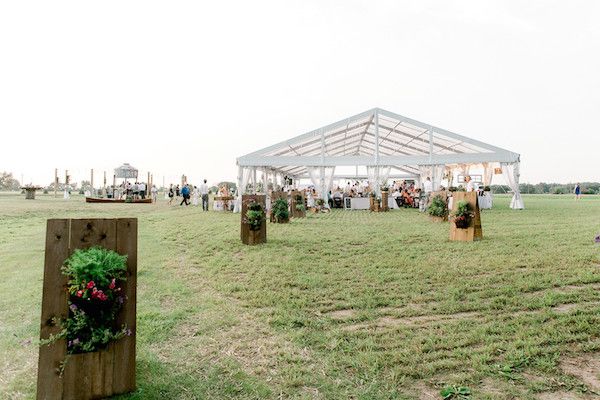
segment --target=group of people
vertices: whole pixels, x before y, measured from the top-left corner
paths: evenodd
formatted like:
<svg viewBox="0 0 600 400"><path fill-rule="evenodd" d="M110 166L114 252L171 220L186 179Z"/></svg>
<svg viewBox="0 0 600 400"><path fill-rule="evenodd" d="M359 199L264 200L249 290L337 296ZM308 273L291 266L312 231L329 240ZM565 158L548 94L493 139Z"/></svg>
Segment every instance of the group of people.
<svg viewBox="0 0 600 400"><path fill-rule="evenodd" d="M208 211L209 203L209 190L206 178L201 185L197 186L186 183L181 186L171 184L167 193L167 197L169 198L169 206L175 201L176 203L181 198L179 205L182 206L184 205L189 206L189 205L198 206L201 200L202 204L202 208L204 211Z"/></svg>
<svg viewBox="0 0 600 400"><path fill-rule="evenodd" d="M108 195L107 197L111 197L118 199L132 199L130 200L146 199L149 195L154 203L157 201L158 188L154 184L150 187L144 182L134 181L136 182L123 181L120 185L107 187L106 191Z"/></svg>

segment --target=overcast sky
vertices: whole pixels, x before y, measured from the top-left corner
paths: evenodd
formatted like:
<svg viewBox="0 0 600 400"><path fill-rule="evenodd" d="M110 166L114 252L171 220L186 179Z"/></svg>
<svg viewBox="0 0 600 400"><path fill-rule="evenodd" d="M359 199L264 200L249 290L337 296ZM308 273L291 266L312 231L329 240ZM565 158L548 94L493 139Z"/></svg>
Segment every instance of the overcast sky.
<svg viewBox="0 0 600 400"><path fill-rule="evenodd" d="M210 182L236 179L235 158L376 106L520 153L522 182L600 180L600 134L600 2L594 1L306 1L213 1L209 2L121 1L6 1L0 3L0 168L34 183L47 184L53 180L54 168L71 170L76 180L84 179L94 167L98 176L124 162L154 173L155 181L174 181L184 172L194 181L207 176Z"/></svg>

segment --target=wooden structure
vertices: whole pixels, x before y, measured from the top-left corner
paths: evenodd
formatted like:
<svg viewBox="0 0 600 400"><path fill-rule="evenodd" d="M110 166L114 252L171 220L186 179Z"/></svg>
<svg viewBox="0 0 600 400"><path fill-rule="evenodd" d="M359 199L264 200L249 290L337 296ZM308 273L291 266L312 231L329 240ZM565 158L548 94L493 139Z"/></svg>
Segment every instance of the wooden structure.
<svg viewBox="0 0 600 400"><path fill-rule="evenodd" d="M222 210L223 211L229 211L230 209L230 202L234 201L235 200L235 196L215 196L213 200L216 202L221 201L223 205Z"/></svg>
<svg viewBox="0 0 600 400"><path fill-rule="evenodd" d="M38 190L42 189L41 187L33 186L25 186L20 188L25 191L26 197L26 199L35 199L35 192Z"/></svg>
<svg viewBox="0 0 600 400"><path fill-rule="evenodd" d="M64 339L40 347L39 354L37 390L37 399L79 399L83 400L101 398L132 391L136 388L135 362L136 352L136 289L137 267L137 218L124 218L122 219L51 219L47 221L40 339L44 339L61 331L61 327L55 323L55 319L65 319L68 315L68 295L66 288L68 279L60 270L65 261L75 250L98 246L113 250L122 255L127 255L127 278L124 288L126 300L116 319L117 326L126 325L131 331L131 335L114 342L105 349L94 352L69 355L61 376L60 368L67 355L67 346Z"/></svg>
<svg viewBox="0 0 600 400"><path fill-rule="evenodd" d="M473 191L471 192L453 192L452 208L451 213L457 210L458 204L461 201L466 201L469 205L469 209L473 216L469 222L469 226L463 230L456 227L453 221L451 221L450 228L450 241L470 241L481 240L483 236L482 233L482 229L480 213L477 200L477 192Z"/></svg>
<svg viewBox="0 0 600 400"><path fill-rule="evenodd" d="M278 199L284 199L287 203L288 201L288 196L286 192L282 191L273 191L270 196L271 200L271 208L269 211L269 219L271 223L273 223L277 222L274 215L272 211L273 207L273 206ZM281 223L289 222L289 217L287 221L278 221Z"/></svg>
<svg viewBox="0 0 600 400"><path fill-rule="evenodd" d="M247 212L249 203L255 202L261 205L266 216L266 195L242 195L241 220L241 241L247 245L254 245L264 243L267 241L267 230L266 217L259 230L251 230L247 220Z"/></svg>
<svg viewBox="0 0 600 400"><path fill-rule="evenodd" d="M303 191L293 190L291 191L290 212L290 216L294 218L302 218L306 217L306 205L305 196ZM295 207L298 205L302 205L304 209L299 210ZM301 200L299 201L296 200L297 196L301 196Z"/></svg>
<svg viewBox="0 0 600 400"><path fill-rule="evenodd" d="M144 204L152 204L152 198L150 197L143 199L130 199L132 200L128 201L125 199L102 198L89 197L86 197L86 203L121 203Z"/></svg>
<svg viewBox="0 0 600 400"><path fill-rule="evenodd" d="M376 196L369 196L370 206L370 211L375 212L379 212L380 210L380 203Z"/></svg>
<svg viewBox="0 0 600 400"><path fill-rule="evenodd" d="M381 193L381 204L378 211L382 212L386 212L389 211L389 203L388 205L389 191L387 190L382 190Z"/></svg>

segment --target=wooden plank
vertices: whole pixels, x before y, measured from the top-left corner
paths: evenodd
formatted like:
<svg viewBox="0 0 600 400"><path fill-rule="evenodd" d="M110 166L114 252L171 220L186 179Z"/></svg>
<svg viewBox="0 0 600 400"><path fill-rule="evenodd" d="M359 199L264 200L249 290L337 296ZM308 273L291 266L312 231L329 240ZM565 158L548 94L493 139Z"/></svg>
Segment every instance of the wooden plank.
<svg viewBox="0 0 600 400"><path fill-rule="evenodd" d="M61 328L53 322L53 318L66 319L68 315L67 296L66 288L67 280L60 270L69 253L69 219L49 219L47 223L44 268L44 282L42 298L42 305L40 339L47 339L50 335L59 333ZM37 391L37 399L56 399L62 397L63 387L63 381L59 374L59 368L66 355L66 345L65 340L59 340L47 346L40 346L39 353Z"/></svg>
<svg viewBox="0 0 600 400"><path fill-rule="evenodd" d="M469 203L470 209L474 214L473 218L471 218L468 229L458 229L453 222L450 225L450 240L455 241L468 241L481 240L483 236L482 231L480 211L478 205L477 193L474 191L472 192L453 192L452 212L456 211L460 201L466 201Z"/></svg>
<svg viewBox="0 0 600 400"><path fill-rule="evenodd" d="M70 247L72 252L76 249L84 249L96 246L100 246L110 250L116 251L116 244L117 240L116 229L116 221L113 219L71 219Z"/></svg>
<svg viewBox="0 0 600 400"><path fill-rule="evenodd" d="M117 230L117 236L116 251L120 254L127 255L127 281L125 287L126 300L120 314L117 319L116 323L120 326L124 324L130 329L131 335L123 338L114 344L114 358L112 382L115 394L127 392L135 390L136 386L135 364L136 354L136 313L137 293L136 289L137 285L137 234L138 230L137 219L133 218L125 218L116 220Z"/></svg>
<svg viewBox="0 0 600 400"><path fill-rule="evenodd" d="M118 324L127 323L133 334L97 352L69 355L62 378L56 370L65 359L66 353L66 345L64 340L40 348L37 399L83 399L102 398L117 394L135 390L135 331L136 309L137 243L137 219L75 219L73 220L48 220L42 312L41 338L47 338L49 334L60 331L60 327L55 326L49 322L54 315L65 319L68 315L68 296L66 290L67 277L62 275L61 268L65 261L75 249L85 249L96 245L128 255L127 266L128 279L125 285L127 300L117 319ZM65 294L58 297L57 293Z"/></svg>

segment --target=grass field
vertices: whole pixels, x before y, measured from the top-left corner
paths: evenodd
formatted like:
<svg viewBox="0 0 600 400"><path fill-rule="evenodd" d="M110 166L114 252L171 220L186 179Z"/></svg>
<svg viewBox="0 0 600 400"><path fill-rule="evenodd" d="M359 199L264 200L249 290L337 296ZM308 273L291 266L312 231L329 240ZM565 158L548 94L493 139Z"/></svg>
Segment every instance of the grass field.
<svg viewBox="0 0 600 400"><path fill-rule="evenodd" d="M473 399L592 399L600 393L600 249L592 240L600 231L600 198L590 196L576 203L571 196L525 196L526 211L508 210L508 197L497 197L494 210L482 212L484 240L476 243L448 242L448 224L431 224L426 216L410 209L383 213L337 211L279 225L268 224L268 244L246 248L239 240L239 214L203 213L198 208L158 205L115 205L85 204L80 197L67 201L46 196L26 202L21 195L0 195L0 399L34 398L35 392L45 229L46 218L135 216L139 218L138 357L138 391L122 399L441 399L440 390L453 385L470 387Z"/></svg>

